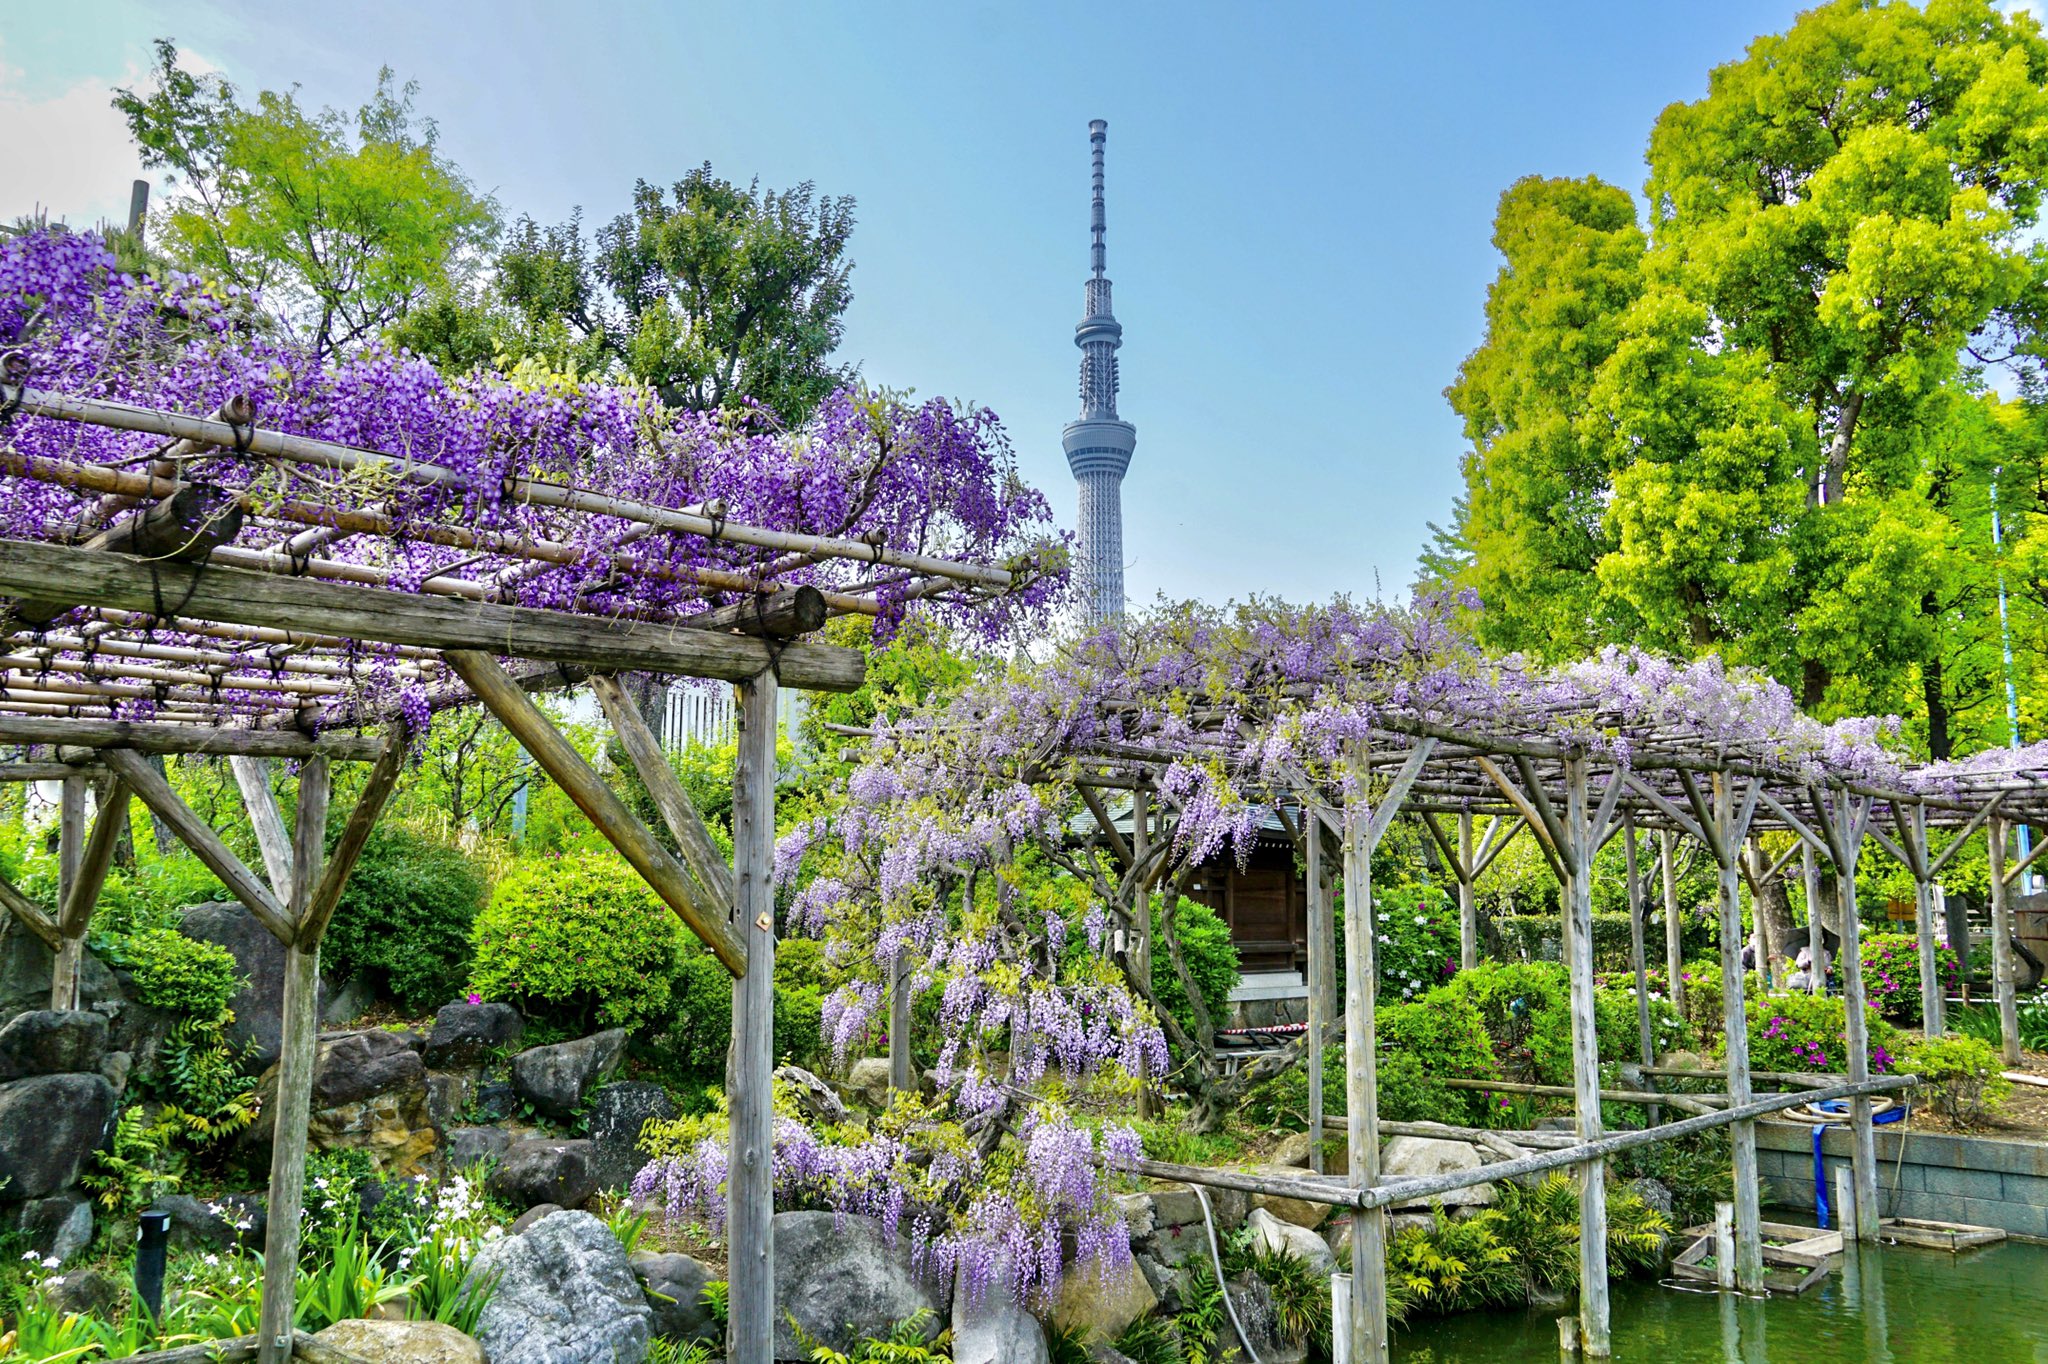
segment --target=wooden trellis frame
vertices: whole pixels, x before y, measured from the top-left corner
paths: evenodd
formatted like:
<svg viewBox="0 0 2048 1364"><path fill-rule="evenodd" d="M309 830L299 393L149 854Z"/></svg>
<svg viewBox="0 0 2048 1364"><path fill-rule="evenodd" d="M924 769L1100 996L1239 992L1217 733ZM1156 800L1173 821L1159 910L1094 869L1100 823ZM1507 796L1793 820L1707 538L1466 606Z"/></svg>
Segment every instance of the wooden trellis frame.
<svg viewBox="0 0 2048 1364"><path fill-rule="evenodd" d="M70 964L56 974L74 1000L78 945L130 794L148 806L288 948L259 1361L272 1364L295 1353L289 1322L317 1023L313 1012L320 940L353 864L398 776L404 748L396 700L355 686L361 651L375 652L387 677L428 689L429 706L482 703L734 975L735 1045L727 1082L732 1108L729 1360L769 1364L773 1340L772 1109L774 910L771 884L778 690L851 691L865 676L859 652L800 639L833 615L881 615L888 602L947 595L972 602L1011 590L1009 570L895 548L879 540L802 534L732 522L718 506L667 508L516 476L500 492L507 500L626 523L612 541L617 561L640 578L699 589L709 605L684 609L629 602L564 611L517 605L517 589L586 557L579 546L452 525L399 526L383 509L279 501L186 482L177 461L218 451L329 470L372 469L394 485L463 485L462 474L417 460L256 428L246 402L206 419L15 388L6 395L25 413L160 436L173 442L136 468L0 453L0 474L100 495L74 527L54 527L50 541L0 539L0 743L39 749L28 760L0 765L0 779L64 781L61 902L53 912L0 881L0 901ZM740 692L732 864L727 865L612 673L624 670L728 681ZM671 855L528 698L526 688L589 680L683 856ZM229 756L251 815L265 874L251 870L180 800L144 755ZM325 867L321 857L331 760L374 761L370 783ZM721 542L773 555L743 572L642 557L635 544L659 536ZM380 566L374 541L401 536L474 553L412 585ZM271 799L264 759L299 760L298 823L288 830ZM851 584L826 590L784 577L833 560L863 566ZM115 779L90 841L84 836L84 766ZM335 548L352 539L374 552L344 560Z"/></svg>

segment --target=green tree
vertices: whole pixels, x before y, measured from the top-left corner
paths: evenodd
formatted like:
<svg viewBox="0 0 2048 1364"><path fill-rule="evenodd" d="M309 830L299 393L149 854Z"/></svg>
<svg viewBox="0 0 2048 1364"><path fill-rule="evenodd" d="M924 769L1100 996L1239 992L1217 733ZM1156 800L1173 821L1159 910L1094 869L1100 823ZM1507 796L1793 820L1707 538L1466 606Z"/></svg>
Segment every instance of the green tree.
<svg viewBox="0 0 2048 1364"><path fill-rule="evenodd" d="M2032 245L2048 151L2048 48L2032 18L2002 15L1986 0L1835 0L1712 73L1706 98L1665 109L1650 136L1647 238L1621 190L1591 182L1524 181L1504 196L1496 238L1507 261L1488 301L1488 335L1449 393L1475 444L1466 466L1469 510L1455 530L1474 551L1458 578L1488 598L1481 629L1491 641L1555 656L1618 640L1766 666L1818 712L1898 711L1933 757L1986 737L1995 712L1998 566L1990 550L1988 484L2013 422L1985 392L1991 366L2029 373L2041 344L2036 315L2048 257ZM2026 522L2021 479L2009 478L2009 519Z"/></svg>
<svg viewBox="0 0 2048 1364"><path fill-rule="evenodd" d="M143 90L120 89L114 99L148 167L165 169L176 191L151 234L173 263L259 294L293 336L320 354L375 339L435 291L474 267L496 232L496 210L438 150L436 125L415 113L416 84L397 85L389 68L380 72L376 91L351 120L331 109L308 112L295 91L263 91L246 107L229 81L183 71L171 41L158 40L155 81Z"/></svg>

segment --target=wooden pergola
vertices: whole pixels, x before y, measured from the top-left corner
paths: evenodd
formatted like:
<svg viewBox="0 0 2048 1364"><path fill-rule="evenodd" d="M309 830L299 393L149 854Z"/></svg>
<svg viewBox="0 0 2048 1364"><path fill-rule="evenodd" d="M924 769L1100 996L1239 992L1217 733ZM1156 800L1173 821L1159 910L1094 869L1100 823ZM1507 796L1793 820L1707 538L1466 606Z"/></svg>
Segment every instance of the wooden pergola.
<svg viewBox="0 0 2048 1364"><path fill-rule="evenodd" d="M463 476L436 463L261 428L249 403L235 399L209 419L7 386L0 397L22 414L136 433L128 459L85 462L24 455L0 442L0 478L38 481L75 494L75 515L42 540L0 539L0 741L23 755L0 766L0 779L62 782L60 903L46 907L0 880L0 902L56 953L51 1006L76 1007L83 936L133 798L140 800L287 949L259 1357L266 1364L293 1356L292 1298L318 1020L315 1009L320 943L354 863L399 777L420 704L485 706L735 977L731 1097L729 1358L736 1364L769 1364L773 1339L772 1122L774 903L771 886L778 689L851 691L865 675L860 652L801 639L836 614L876 615L903 599L983 600L1012 590L1009 570L894 548L882 540L804 534L732 522L721 507L663 508L561 483L514 477L495 492L505 504L577 525L581 544L605 526L620 571L603 604L580 598L567 610L519 604L520 594L556 570L586 563L588 551L533 531L532 516L515 533L399 516L408 487L446 488ZM732 861L726 862L615 673L625 671L732 682L739 690ZM529 692L588 681L682 855L672 855L535 705ZM226 756L246 802L264 867L252 870L173 790L152 755ZM332 854L323 849L333 761L371 763L370 776ZM379 494L360 505L276 493L318 471L368 472ZM272 796L270 763L298 763L296 821L289 830ZM688 608L618 600L638 581L687 588ZM451 551L427 576L401 570L400 541ZM239 492L206 479L210 467L282 473ZM87 834L87 785L102 788Z"/></svg>
<svg viewBox="0 0 2048 1364"><path fill-rule="evenodd" d="M1552 694L1534 679L1520 696L1511 681L1485 711L1376 705L1370 737L1353 742L1335 772L1274 779L1243 751L1272 714L1249 714L1244 698L1183 698L1167 722L1146 733L1147 698L1132 694L1093 698L1115 740L1048 741L1024 767L1024 779L1065 784L1093 816L1097 841L1123 871L1116 906L1125 919L1132 982L1149 981L1153 930L1145 899L1168 875L1177 840L1148 813L1163 804L1161 771L1192 760L1229 768L1238 794L1282 813L1307 859L1309 1019L1305 1037L1270 1066L1273 1071L1306 1055L1311 1133L1324 1130L1322 1059L1325 1040L1341 1017L1346 1047L1347 1119L1348 1177L1342 1188L1322 1178L1320 1143L1311 1143L1311 1172L1297 1179L1142 1161L1147 1175L1309 1200L1349 1210L1353 1223L1349 1360L1377 1364L1388 1357L1384 1210L1504 1178L1575 1167L1581 1194L1579 1349L1596 1358L1610 1354L1604 1162L1622 1151L1726 1126L1734 1165L1732 1288L1762 1293L1764 1273L1754 1122L1774 1111L1848 1099L1853 1140L1853 1208L1844 1211L1859 1240L1876 1240L1880 1221L1871 1098L1915 1084L1913 1075L1871 1076L1854 872L1871 842L1906 864L1919 886L1917 928L1927 1028L1942 1027L1933 920L1936 878L1972 834L1988 823L1992 830L1994 973L2008 1060L2017 1060L2011 932L2005 889L2025 867L2003 861L2005 826L2048 819L2048 774L2026 753L2004 766L1899 767L1879 782L1814 746L1804 751L1734 739L1723 727L1646 717ZM1560 884L1571 1009L1575 1140L1525 1155L1481 1132L1462 1133L1500 1157L1475 1169L1423 1179L1381 1178L1376 1083L1371 854L1398 816L1416 817L1455 872L1464 966L1478 961L1476 879L1516 835L1528 830ZM1592 903L1594 857L1612 838L1624 838L1642 1062L1654 1070L1644 932L1647 870L1640 839L1656 834L1663 881L1671 981L1680 979L1673 842L1695 840L1717 868L1725 1064L1723 1093L1675 1095L1603 1090L1595 1025ZM1786 833L1839 870L1848 1077L1798 1076L1786 1092L1757 1094L1748 1054L1740 899L1745 853L1764 832ZM1651 1104L1651 1127L1611 1133L1602 1129L1602 1098ZM1346 944L1342 1009L1337 1002L1334 901L1326 864L1341 861ZM1104 790L1129 791L1133 803L1128 837L1101 798ZM908 1056L908 1009L892 1007L891 1056ZM1315 703L1307 690L1270 701L1270 711ZM1415 1134L1457 1135L1434 1125L1392 1124ZM920 726L908 720L881 736L884 743ZM1690 1115L1657 1123L1660 1106ZM1475 819L1490 819L1484 840L1475 841Z"/></svg>

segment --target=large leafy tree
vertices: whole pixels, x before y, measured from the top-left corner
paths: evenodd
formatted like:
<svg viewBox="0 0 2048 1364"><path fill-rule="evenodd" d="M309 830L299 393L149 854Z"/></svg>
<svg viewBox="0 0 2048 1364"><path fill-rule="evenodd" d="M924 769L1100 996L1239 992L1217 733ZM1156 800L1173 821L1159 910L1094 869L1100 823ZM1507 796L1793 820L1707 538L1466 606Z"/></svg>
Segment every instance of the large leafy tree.
<svg viewBox="0 0 2048 1364"><path fill-rule="evenodd" d="M1666 109L1650 135L1648 237L1639 237L1622 191L1588 182L1522 182L1503 199L1498 239L1507 263L1489 301L1487 337L1450 393L1475 442L1467 463L1468 512L1458 529L1473 553L1458 575L1491 599L1482 629L1496 641L1556 654L1623 639L1765 665L1820 711L1899 710L1934 757L1976 737L2005 738L1997 713L1997 568L1989 533L1989 484L2015 422L1987 392L1994 370L2027 377L2040 344L2035 314L2048 260L2032 242L2048 160L2048 48L2032 18L2002 15L1986 0L1835 0L1713 72L1706 98ZM2008 518L2023 516L2018 481L2008 478ZM1531 213L1559 226L1531 233Z"/></svg>
<svg viewBox="0 0 2048 1364"><path fill-rule="evenodd" d="M331 109L307 111L294 91L262 91L250 107L228 81L183 70L171 41L158 41L155 80L143 90L118 90L114 100L149 167L167 170L175 192L153 235L172 262L259 295L289 331L319 354L376 338L437 289L478 262L496 231L496 210L438 150L436 125L414 111L415 85L398 86L388 67L353 120Z"/></svg>

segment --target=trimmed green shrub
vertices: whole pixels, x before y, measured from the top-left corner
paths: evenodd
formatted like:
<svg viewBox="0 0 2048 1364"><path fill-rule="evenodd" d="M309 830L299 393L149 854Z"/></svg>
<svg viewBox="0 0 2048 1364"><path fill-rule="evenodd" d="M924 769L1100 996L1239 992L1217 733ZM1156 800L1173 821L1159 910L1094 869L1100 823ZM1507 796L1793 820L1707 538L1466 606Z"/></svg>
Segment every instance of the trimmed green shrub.
<svg viewBox="0 0 2048 1364"><path fill-rule="evenodd" d="M2002 1074L2004 1067L2000 1052L1979 1038L1958 1036L1921 1039L1910 1046L1900 1067L1921 1077L1921 1092L1936 1112L1962 1128L1977 1126L2011 1095L2013 1086Z"/></svg>
<svg viewBox="0 0 2048 1364"><path fill-rule="evenodd" d="M1228 1008L1228 996L1240 980L1240 964L1228 925L1208 906L1181 896L1172 912L1173 928L1180 946L1182 959L1215 1025L1222 1025ZM1153 994L1177 1022L1191 1034L1195 1029L1194 1012L1181 985L1165 941L1165 912L1156 899L1152 908L1154 941L1151 973Z"/></svg>
<svg viewBox="0 0 2048 1364"><path fill-rule="evenodd" d="M615 853L584 852L523 862L501 881L472 927L472 989L489 999L512 1002L531 1018L580 1033L598 1026L637 1029L664 1016L672 999L672 983L684 958L684 931L676 917Z"/></svg>
<svg viewBox="0 0 2048 1364"><path fill-rule="evenodd" d="M1381 1118L1399 1121L1436 1121L1459 1125L1471 1124L1484 1107L1485 1094L1442 1085L1443 1078L1491 1078L1497 1075L1492 1044L1478 1010L1467 1000L1440 989L1412 1002L1379 1004L1376 1013L1378 1101ZM1306 1064L1291 1068L1260 1086L1246 1099L1245 1114L1261 1125L1301 1130L1306 1124L1308 1089ZM1339 1116L1347 1112L1345 1051L1340 1044L1324 1050L1325 1114Z"/></svg>
<svg viewBox="0 0 2048 1364"><path fill-rule="evenodd" d="M1751 1069L1759 1071L1845 1073L1848 1059L1845 1003L1838 997L1799 993L1746 998ZM1876 1074L1895 1072L1901 1044L1899 1032L1872 1006L1866 1004L1870 1070ZM1719 1051L1725 1055L1725 1038Z"/></svg>
<svg viewBox="0 0 2048 1364"><path fill-rule="evenodd" d="M456 998L469 972L471 932L486 895L485 879L472 860L457 847L402 824L388 824L373 831L352 874L324 941L324 963L343 972L370 971L399 1003L413 1013L430 1009Z"/></svg>
<svg viewBox="0 0 2048 1364"><path fill-rule="evenodd" d="M195 1020L212 1021L222 1014L244 982L232 953L222 946L189 938L172 928L147 928L109 940L104 952L111 964L127 968L133 976L141 1003Z"/></svg>
<svg viewBox="0 0 2048 1364"><path fill-rule="evenodd" d="M1459 972L1444 988L1444 993L1471 1002L1492 1042L1498 1076L1505 1079L1570 1084L1572 1071L1567 977L1564 968L1552 963L1482 962L1472 970Z"/></svg>

